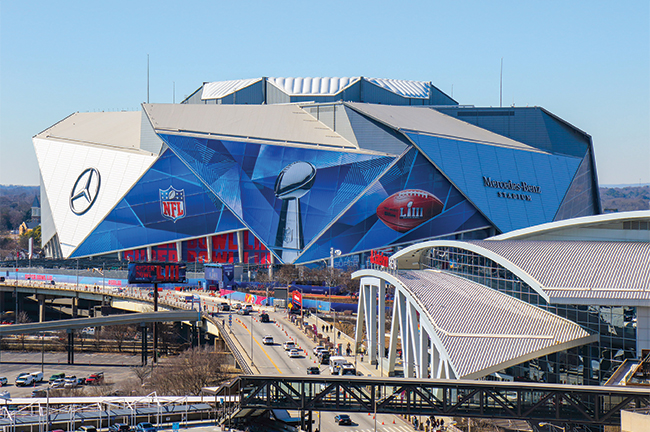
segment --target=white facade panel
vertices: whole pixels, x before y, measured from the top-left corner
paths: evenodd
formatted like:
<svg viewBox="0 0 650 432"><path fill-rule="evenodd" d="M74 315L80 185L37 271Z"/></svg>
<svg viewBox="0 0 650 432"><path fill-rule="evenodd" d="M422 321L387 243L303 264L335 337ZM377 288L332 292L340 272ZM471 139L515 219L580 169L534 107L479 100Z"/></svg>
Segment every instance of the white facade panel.
<svg viewBox="0 0 650 432"><path fill-rule="evenodd" d="M53 140L34 138L34 144L48 201L50 205L54 224L60 240L63 256L67 258L103 219L138 179L156 159L157 155L146 155L106 148Z"/></svg>

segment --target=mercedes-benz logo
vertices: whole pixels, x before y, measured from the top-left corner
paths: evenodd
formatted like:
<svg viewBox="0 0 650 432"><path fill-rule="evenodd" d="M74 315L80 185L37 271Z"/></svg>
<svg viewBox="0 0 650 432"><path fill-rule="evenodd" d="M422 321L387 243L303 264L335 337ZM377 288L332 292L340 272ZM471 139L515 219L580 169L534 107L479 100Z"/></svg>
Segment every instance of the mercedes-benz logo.
<svg viewBox="0 0 650 432"><path fill-rule="evenodd" d="M82 215L88 211L92 206L97 198L100 187L100 174L98 170L94 168L87 168L78 177L72 189L69 200L71 211L78 215Z"/></svg>

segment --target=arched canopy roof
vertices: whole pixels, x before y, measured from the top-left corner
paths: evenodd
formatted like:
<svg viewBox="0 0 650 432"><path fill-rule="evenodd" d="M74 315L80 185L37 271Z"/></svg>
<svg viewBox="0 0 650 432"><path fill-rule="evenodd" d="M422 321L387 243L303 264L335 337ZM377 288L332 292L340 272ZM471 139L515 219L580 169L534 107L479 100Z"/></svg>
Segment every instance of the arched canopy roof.
<svg viewBox="0 0 650 432"><path fill-rule="evenodd" d="M553 303L552 297L575 298L603 298L603 293L607 292L607 299L628 299L632 297L639 299L650 299L650 243L642 242L598 242L576 241L472 241L468 242L439 240L420 243L407 248L394 254L390 259L395 260L399 269L415 269L420 268L423 256L433 247L448 247L470 251L490 259L513 273L526 283L547 301Z"/></svg>
<svg viewBox="0 0 650 432"><path fill-rule="evenodd" d="M569 219L551 222L512 231L492 237L488 240L619 240L630 240L628 234L634 234L633 240L650 241L650 229L640 230L625 229L625 222L643 222L650 223L650 210L610 213Z"/></svg>
<svg viewBox="0 0 650 432"><path fill-rule="evenodd" d="M435 270L403 271L393 274L371 270L354 272L353 277L373 276L378 277L395 286L397 290L405 290L415 302L421 316L426 316L431 325L420 323L421 328L433 329L432 341L439 341L443 346L438 349L448 356L457 377L478 378L537 357L595 341L598 335L591 335L577 324L522 301L482 285L448 273Z"/></svg>

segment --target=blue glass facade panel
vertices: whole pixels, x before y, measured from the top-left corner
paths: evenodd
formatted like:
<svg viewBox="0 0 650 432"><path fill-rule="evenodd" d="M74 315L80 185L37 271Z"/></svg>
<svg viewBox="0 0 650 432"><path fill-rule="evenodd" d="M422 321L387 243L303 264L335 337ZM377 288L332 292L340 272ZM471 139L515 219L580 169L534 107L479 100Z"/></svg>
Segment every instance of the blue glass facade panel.
<svg viewBox="0 0 650 432"><path fill-rule="evenodd" d="M481 215L417 149L413 148L398 161L320 237L298 258L297 263L312 261L329 255L330 247L349 253L384 247L397 244L403 244L431 238L439 237L467 230L489 227L490 223ZM383 205L399 194L409 191L414 192L419 195L431 194L439 199L442 205L439 213L425 217L407 229L391 226L391 221L386 222L379 217ZM401 209L396 210L395 215L406 215L410 207L405 200Z"/></svg>
<svg viewBox="0 0 650 432"><path fill-rule="evenodd" d="M416 144L468 198L480 211L492 221L500 231L504 232L552 221L582 159L572 157L525 151L515 149L429 136L410 132L408 134Z"/></svg>
<svg viewBox="0 0 650 432"><path fill-rule="evenodd" d="M89 236L73 253L72 257L104 253L111 251L138 248L144 245L167 243L186 238L200 236L218 232L245 228L237 218L218 200L207 191L197 177L168 149L143 176Z"/></svg>
<svg viewBox="0 0 650 432"><path fill-rule="evenodd" d="M332 221L374 181L386 170L394 158L381 155L362 154L230 141L211 140L171 135L160 135L173 151L204 180L208 187L232 212L237 215L254 235L285 262L292 262L303 247L321 234ZM305 186L297 200L299 209L292 212L288 206L297 199L284 199L276 196L276 182L291 175L282 173L297 162L305 169L311 170L311 180L307 182L308 176L304 178ZM289 225L291 218L298 218L298 231ZM294 179L297 186L302 180Z"/></svg>

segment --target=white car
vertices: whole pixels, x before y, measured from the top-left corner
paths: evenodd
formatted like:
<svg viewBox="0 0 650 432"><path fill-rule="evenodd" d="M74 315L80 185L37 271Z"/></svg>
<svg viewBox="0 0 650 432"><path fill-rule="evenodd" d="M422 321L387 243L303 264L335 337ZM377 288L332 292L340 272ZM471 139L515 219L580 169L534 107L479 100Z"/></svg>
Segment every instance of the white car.
<svg viewBox="0 0 650 432"><path fill-rule="evenodd" d="M286 341L283 345L283 346L286 352L287 351L292 350L292 349L296 348L296 344L292 341Z"/></svg>
<svg viewBox="0 0 650 432"><path fill-rule="evenodd" d="M65 384L65 380L63 379L57 379L50 384L51 388L63 388Z"/></svg>
<svg viewBox="0 0 650 432"><path fill-rule="evenodd" d="M18 386L28 386L33 384L34 382L34 378L31 374L27 373L22 373L20 374L19 374L15 381L15 385Z"/></svg>
<svg viewBox="0 0 650 432"><path fill-rule="evenodd" d="M297 349L293 348L295 349L291 349L288 354L290 358L300 358L301 356L301 352Z"/></svg>
<svg viewBox="0 0 650 432"><path fill-rule="evenodd" d="M268 335L263 338L263 344L268 345L272 345L274 344L274 340L272 336Z"/></svg>
<svg viewBox="0 0 650 432"><path fill-rule="evenodd" d="M314 355L318 356L319 355L321 351L325 351L327 349L323 346L319 345L320 346L316 346L313 350Z"/></svg>
<svg viewBox="0 0 650 432"><path fill-rule="evenodd" d="M34 382L38 383L42 381L43 381L43 373L39 371L35 372L32 372L31 374L34 379Z"/></svg>

